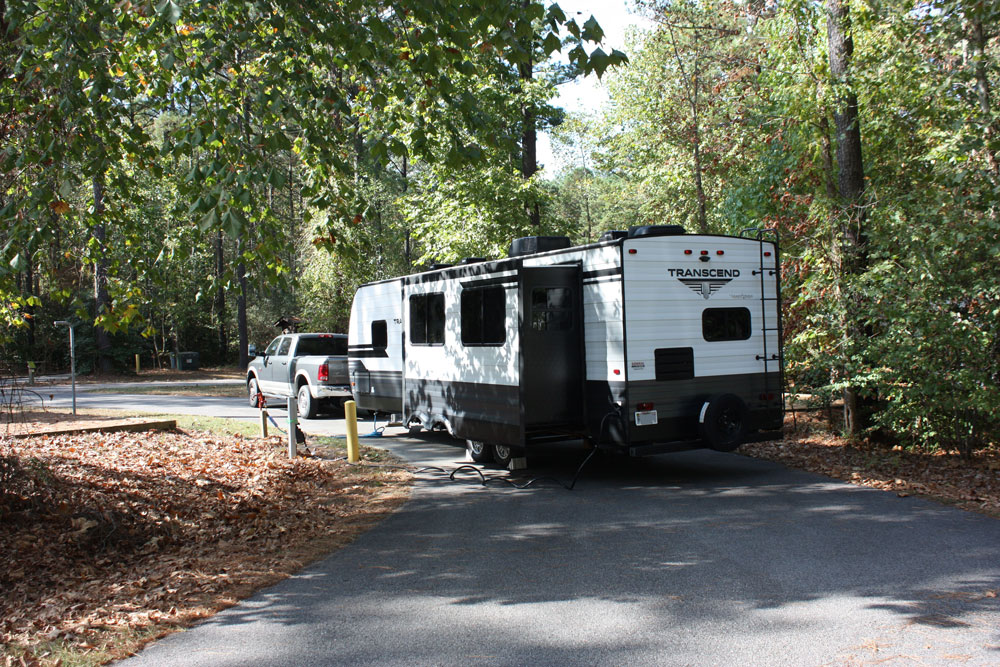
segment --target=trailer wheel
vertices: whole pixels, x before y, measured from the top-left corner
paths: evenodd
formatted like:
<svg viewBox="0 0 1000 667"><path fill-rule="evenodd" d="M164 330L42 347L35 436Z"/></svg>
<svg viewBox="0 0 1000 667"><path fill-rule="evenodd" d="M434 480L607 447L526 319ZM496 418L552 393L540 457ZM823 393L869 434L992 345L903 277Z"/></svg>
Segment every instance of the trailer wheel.
<svg viewBox="0 0 1000 667"><path fill-rule="evenodd" d="M494 462L504 468L508 468L513 456L513 450L509 445L496 444L492 446Z"/></svg>
<svg viewBox="0 0 1000 667"><path fill-rule="evenodd" d="M472 461L479 463L487 463L491 461L493 452L492 447L482 441L474 440L466 440L467 450Z"/></svg>
<svg viewBox="0 0 1000 667"><path fill-rule="evenodd" d="M699 419L699 427L701 438L709 448L717 451L728 452L735 450L742 442L746 434L747 428L746 421L747 411L746 406L740 398L732 394L722 394L711 398L703 405Z"/></svg>

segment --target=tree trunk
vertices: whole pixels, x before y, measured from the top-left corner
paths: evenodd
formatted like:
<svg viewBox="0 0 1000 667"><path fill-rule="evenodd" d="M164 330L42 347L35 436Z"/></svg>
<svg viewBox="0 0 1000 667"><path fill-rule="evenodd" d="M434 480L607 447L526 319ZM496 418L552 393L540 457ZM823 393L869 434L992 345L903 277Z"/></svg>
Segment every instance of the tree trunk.
<svg viewBox="0 0 1000 667"><path fill-rule="evenodd" d="M698 117L695 111L694 120L694 149L693 153L694 163L694 171L697 202L697 218L700 232L703 234L708 234L706 197L703 186L702 175L702 169L700 149L700 131L698 125Z"/></svg>
<svg viewBox="0 0 1000 667"><path fill-rule="evenodd" d="M248 282L246 276L245 265L242 258L237 266L237 275L239 287L239 291L237 299L237 322L239 342L239 368L245 371L249 363L248 344L248 328L247 323L246 300L247 288Z"/></svg>
<svg viewBox="0 0 1000 667"><path fill-rule="evenodd" d="M840 245L842 280L848 291L844 308L847 314L844 329L845 354L849 354L862 343L866 333L854 315L858 312L859 301L852 296L854 284L867 265L867 240L865 232L865 214L862 199L864 192L864 173L857 97L851 85L850 68L853 49L849 11L841 0L828 0L828 44L831 75L838 94L837 107L833 113L837 143L838 193L841 207L842 231ZM868 404L860 396L858 387L850 384L844 389L844 427L846 435L853 438L859 437L868 426Z"/></svg>
<svg viewBox="0 0 1000 667"><path fill-rule="evenodd" d="M104 204L103 200L104 188L101 176L97 175L93 179L94 214L97 221L92 230L92 236L97 243L97 256L94 262L94 292L96 316L100 317L110 311L110 299L107 287L108 280L107 267L105 260L106 244L106 230L102 218L104 211ZM100 373L107 374L112 371L112 361L110 356L111 344L107 330L99 324L95 326L95 337L97 357L97 368Z"/></svg>
<svg viewBox="0 0 1000 667"><path fill-rule="evenodd" d="M226 314L225 291L222 281L225 273L224 254L224 238L223 233L220 229L217 233L215 248L216 278L218 283L215 301L215 308L218 321L218 353L220 363L225 363L228 355L228 344Z"/></svg>
<svg viewBox="0 0 1000 667"><path fill-rule="evenodd" d="M35 306L30 304L26 307L27 333L27 342L29 357L34 355L34 350L36 339ZM27 266L25 270L25 291L29 298L36 294L35 289L34 270L33 265L34 253L28 251L27 256Z"/></svg>
<svg viewBox="0 0 1000 667"><path fill-rule="evenodd" d="M524 180L530 179L537 171L537 145L536 112L532 104L525 104L522 111L521 172ZM527 83L533 81L533 59L530 55L533 51L533 37L529 37L528 42L525 46L529 55L527 61L518 65L519 76L520 80ZM540 210L538 202L533 199L525 202L525 209L530 225L536 227L540 225ZM522 5L526 8L531 5L532 0L523 0Z"/></svg>
<svg viewBox="0 0 1000 667"><path fill-rule="evenodd" d="M978 3L975 7L970 10L968 17L969 21L970 41L975 52L974 78L977 101L983 120L983 136L985 148L985 158L988 169L995 179L1000 177L1000 162L994 148L997 137L997 121L991 115L991 92L987 69L988 56L987 49L989 38L983 24L983 4Z"/></svg>

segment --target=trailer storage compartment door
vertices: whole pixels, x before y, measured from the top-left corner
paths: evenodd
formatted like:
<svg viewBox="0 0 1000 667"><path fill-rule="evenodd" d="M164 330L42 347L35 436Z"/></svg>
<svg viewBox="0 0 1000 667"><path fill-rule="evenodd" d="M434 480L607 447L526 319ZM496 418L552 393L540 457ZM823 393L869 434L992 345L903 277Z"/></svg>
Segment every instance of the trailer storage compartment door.
<svg viewBox="0 0 1000 667"><path fill-rule="evenodd" d="M582 308L580 270L578 266L557 266L553 267L522 267L520 274L520 297L521 385L523 422L527 428L542 425L578 426L583 422L583 363Z"/></svg>

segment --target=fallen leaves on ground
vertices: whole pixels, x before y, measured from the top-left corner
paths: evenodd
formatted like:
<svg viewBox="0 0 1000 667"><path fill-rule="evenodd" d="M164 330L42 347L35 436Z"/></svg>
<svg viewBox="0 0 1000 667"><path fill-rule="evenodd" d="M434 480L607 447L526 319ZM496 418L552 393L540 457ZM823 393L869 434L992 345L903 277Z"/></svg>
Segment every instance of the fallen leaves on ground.
<svg viewBox="0 0 1000 667"><path fill-rule="evenodd" d="M0 457L16 451L23 469L7 495L0 494L0 637L7 659L56 664L70 654L90 653L97 663L126 655L144 642L210 614L289 574L351 539L406 499L406 474L392 469L350 467L343 461L314 458L286 459L279 441L183 432L149 432L41 436L18 440L0 440Z"/></svg>
<svg viewBox="0 0 1000 667"><path fill-rule="evenodd" d="M851 445L841 438L824 431L815 430L804 432L790 431L786 439L742 445L740 453L781 463L792 467L822 474L858 485L893 492L902 497L913 495L927 497L966 509L978 511L1000 518L1000 452L996 448L980 451L968 459L948 452L929 452L865 444Z"/></svg>

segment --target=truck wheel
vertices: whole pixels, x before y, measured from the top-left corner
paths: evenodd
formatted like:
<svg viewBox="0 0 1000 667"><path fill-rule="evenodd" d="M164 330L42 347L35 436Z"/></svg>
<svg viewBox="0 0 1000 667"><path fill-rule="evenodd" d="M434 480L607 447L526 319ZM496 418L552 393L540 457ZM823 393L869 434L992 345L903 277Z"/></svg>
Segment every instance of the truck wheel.
<svg viewBox="0 0 1000 667"><path fill-rule="evenodd" d="M313 419L316 415L316 405L317 401L312 398L308 384L302 384L297 391L297 408L300 417L304 419Z"/></svg>
<svg viewBox="0 0 1000 667"><path fill-rule="evenodd" d="M479 463L487 463L491 461L493 452L491 447L482 441L474 440L466 440L467 450L472 461Z"/></svg>
<svg viewBox="0 0 1000 667"><path fill-rule="evenodd" d="M260 407L259 402L259 393L260 393L258 381L256 377L251 377L248 382L248 394L250 407L255 408Z"/></svg>
<svg viewBox="0 0 1000 667"><path fill-rule="evenodd" d="M513 450L509 445L496 444L492 446L493 452L493 461L504 468L508 468L513 457Z"/></svg>
<svg viewBox="0 0 1000 667"><path fill-rule="evenodd" d="M732 394L724 394L713 397L703 405L699 421L700 434L705 444L711 449L724 452L734 451L744 440L747 429L747 411L746 406L740 398Z"/></svg>

